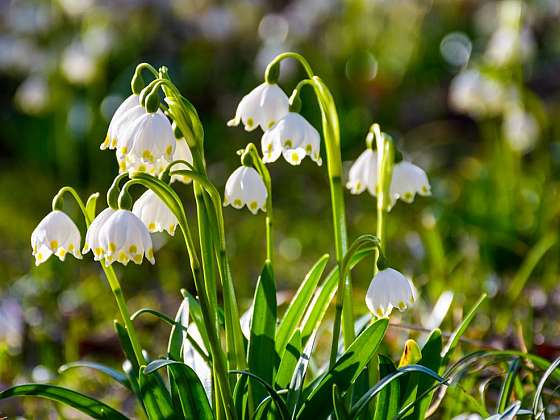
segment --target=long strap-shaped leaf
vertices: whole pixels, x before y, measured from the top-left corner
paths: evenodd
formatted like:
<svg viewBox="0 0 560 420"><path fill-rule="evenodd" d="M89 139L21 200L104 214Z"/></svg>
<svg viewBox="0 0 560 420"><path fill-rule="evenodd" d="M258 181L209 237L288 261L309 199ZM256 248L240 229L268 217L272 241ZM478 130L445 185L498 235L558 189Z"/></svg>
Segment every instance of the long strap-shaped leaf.
<svg viewBox="0 0 560 420"><path fill-rule="evenodd" d="M127 377L124 373L112 368L102 364L90 361L75 361L63 365L59 367L59 373L63 373L70 369L79 368L87 368L95 370L105 374L109 376L130 390L132 390L129 379Z"/></svg>
<svg viewBox="0 0 560 420"><path fill-rule="evenodd" d="M318 260L307 274L287 309L277 329L275 346L277 354L281 355L289 341L291 336L305 314L305 311L309 304L318 285L319 281L329 259L329 255L325 254Z"/></svg>
<svg viewBox="0 0 560 420"><path fill-rule="evenodd" d="M305 346L296 366L290 382L287 399L287 403L290 411L290 418L295 418L300 398L312 351L315 343L315 339L317 334L317 330L315 330Z"/></svg>
<svg viewBox="0 0 560 420"><path fill-rule="evenodd" d="M357 378L374 355L385 334L388 324L388 319L384 318L376 321L363 331L349 347L340 357L332 368L313 390L300 409L297 416L298 419L307 419L312 418L321 419L325 418L331 413L333 405L332 396L332 388L335 383L341 392L345 392Z"/></svg>
<svg viewBox="0 0 560 420"><path fill-rule="evenodd" d="M0 392L0 400L12 397L25 396L32 396L44 398L59 402L68 405L93 418L97 419L126 420L126 416L102 402L78 392L58 386L46 384L24 384L15 386Z"/></svg>

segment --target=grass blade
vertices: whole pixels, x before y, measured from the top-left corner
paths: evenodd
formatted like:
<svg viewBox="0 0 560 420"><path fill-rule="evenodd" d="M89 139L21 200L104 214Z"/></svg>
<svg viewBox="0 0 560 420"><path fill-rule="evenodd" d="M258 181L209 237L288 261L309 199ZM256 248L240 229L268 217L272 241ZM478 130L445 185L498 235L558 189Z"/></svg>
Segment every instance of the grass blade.
<svg viewBox="0 0 560 420"><path fill-rule="evenodd" d="M24 384L12 387L0 392L0 400L13 397L28 396L33 396L48 399L59 402L72 407L89 416L96 419L127 420L126 416L102 402L72 390L54 385L44 384Z"/></svg>
<svg viewBox="0 0 560 420"><path fill-rule="evenodd" d="M332 368L318 384L313 390L302 406L298 413L297 418L301 419L316 418L324 418L328 416L332 409L332 389L333 385L337 385L344 393L358 377L374 355L385 334L388 324L388 319L384 318L376 321L363 331L336 362Z"/></svg>
<svg viewBox="0 0 560 420"><path fill-rule="evenodd" d="M375 408L374 420L383 420L392 419L397 415L399 407L400 391L399 381L390 381L387 386L381 389L377 398ZM379 371L381 380L390 375L394 374L396 371L393 361L388 357L380 354L378 357L379 359ZM362 408L356 404L351 411L354 412L354 409L361 410ZM371 400L371 397L364 405L364 409Z"/></svg>
<svg viewBox="0 0 560 420"><path fill-rule="evenodd" d="M519 371L521 364L521 360L522 359L518 358L511 362L505 379L501 387L499 400L498 407L498 413L502 413L506 408L511 396L515 379Z"/></svg>
<svg viewBox="0 0 560 420"><path fill-rule="evenodd" d="M281 361L276 376L275 382L276 388L283 389L288 387L302 352L301 332L298 328L294 333L290 341L286 347L282 356Z"/></svg>
<svg viewBox="0 0 560 420"><path fill-rule="evenodd" d="M127 388L127 389L132 390L130 382L126 375L122 372L99 363L88 361L75 361L63 365L58 368L59 373L63 373L70 369L79 368L87 368L95 370L105 374L109 376Z"/></svg>
<svg viewBox="0 0 560 420"><path fill-rule="evenodd" d="M307 274L303 282L298 289L295 295L287 309L280 323L276 332L276 341L275 346L277 354L282 355L285 348L293 332L297 327L303 317L316 289L329 258L329 254L325 254L319 259Z"/></svg>

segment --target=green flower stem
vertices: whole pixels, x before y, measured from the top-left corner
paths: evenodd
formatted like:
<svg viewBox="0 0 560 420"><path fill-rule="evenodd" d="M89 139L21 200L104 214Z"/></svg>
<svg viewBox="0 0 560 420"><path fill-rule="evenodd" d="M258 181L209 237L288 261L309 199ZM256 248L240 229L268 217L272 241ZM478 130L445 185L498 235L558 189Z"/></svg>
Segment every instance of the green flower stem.
<svg viewBox="0 0 560 420"><path fill-rule="evenodd" d="M348 250L342 262L340 272L340 278L345 278L348 274L350 261L357 252L368 247L377 252L381 253L380 244L380 240L376 236L369 234L364 234L357 238L352 244ZM332 368L336 362L338 351L338 343L340 334L341 322L343 311L343 295L339 293L337 297L336 309L333 330L331 349L329 364L329 368Z"/></svg>
<svg viewBox="0 0 560 420"><path fill-rule="evenodd" d="M377 151L378 166L377 203L377 236L380 242L380 248L385 250L386 240L386 220L385 216L387 211L391 205L390 188L392 176L394 159L394 145L392 139L386 134L380 131L379 125L375 124L371 127L375 134ZM377 252L375 257L374 274L378 273L377 263L381 254Z"/></svg>
<svg viewBox="0 0 560 420"><path fill-rule="evenodd" d="M123 293L118 279L112 267L106 267L103 261L99 261L104 271L111 289L115 297L120 314L130 338L131 342L137 361L139 365L145 365L146 361L143 356L140 344L134 327L132 323ZM77 193L72 187L62 187L56 195L61 197L65 193L69 193L74 198L83 214L86 223L86 227L89 228L90 224L92 223L93 219L89 214L82 200Z"/></svg>
<svg viewBox="0 0 560 420"><path fill-rule="evenodd" d="M272 186L270 174L266 166L262 160L255 145L253 143L249 143L243 153L241 160L243 161L245 155L251 156L254 168L258 171L262 178L267 190L266 209L266 219L265 223L266 227L266 246L267 258L273 266L273 238L272 233L273 217L272 194Z"/></svg>
<svg viewBox="0 0 560 420"><path fill-rule="evenodd" d="M302 55L292 52L287 52L279 55L272 60L265 71L265 80L267 80L283 59L294 58L302 65L310 81L300 82L302 87L306 83L313 87L321 111L323 134L326 151L333 220L336 259L340 270L347 247L347 240L346 219L342 180L342 162L340 148L340 133L338 116L332 95L327 87L319 77L315 76L309 64ZM352 290L351 279L349 275L340 278L337 294L342 294L342 327L345 349L351 344L355 337L352 307Z"/></svg>
<svg viewBox="0 0 560 420"><path fill-rule="evenodd" d="M215 320L216 316L215 306L212 306L207 294L207 290L194 242L188 224L184 209L179 198L174 190L168 185L153 176L143 173L138 173L123 186L123 193L132 185L139 184L150 189L167 205L177 218L184 238L187 249L194 281L196 287L207 332L216 380L217 400L222 402L227 419L235 419L235 414L231 390L227 375L226 365Z"/></svg>

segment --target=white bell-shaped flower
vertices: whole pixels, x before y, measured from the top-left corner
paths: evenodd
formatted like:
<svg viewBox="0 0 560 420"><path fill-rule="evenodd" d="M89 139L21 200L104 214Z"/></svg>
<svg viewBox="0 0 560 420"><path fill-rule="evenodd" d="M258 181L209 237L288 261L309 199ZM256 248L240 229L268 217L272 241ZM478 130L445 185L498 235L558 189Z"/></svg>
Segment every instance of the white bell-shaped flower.
<svg viewBox="0 0 560 420"><path fill-rule="evenodd" d="M131 211L121 209L115 211L102 225L98 233L99 243L105 263L107 266L116 261L125 265L131 260L140 265L144 256L153 264L155 263L154 254L150 235L144 223L135 215Z"/></svg>
<svg viewBox="0 0 560 420"><path fill-rule="evenodd" d="M152 174L156 174L160 172L172 158L176 145L176 140L174 136L172 127L170 122L164 114L160 112L142 114L132 122L128 123L117 146L117 157L119 161L119 166L122 171L134 171L147 172Z"/></svg>
<svg viewBox="0 0 560 420"><path fill-rule="evenodd" d="M282 118L288 113L289 107L289 98L281 88L276 84L270 84L265 82L254 89L242 98L237 108L236 113L234 118L228 122L228 126L237 126L242 121L246 130L251 131L260 126L263 130L267 130L271 128Z"/></svg>
<svg viewBox="0 0 560 420"><path fill-rule="evenodd" d="M386 268L378 272L372 280L367 291L366 298L366 304L370 311L378 318L387 317L391 314L393 308L397 308L402 311L415 302L415 294L414 287L409 279L405 277L399 272L391 268Z"/></svg>
<svg viewBox="0 0 560 420"><path fill-rule="evenodd" d="M267 163L276 161L282 153L285 160L293 165L299 165L304 157L308 156L319 165L323 164L320 154L320 136L318 132L304 117L297 113L293 112L289 112L286 116L279 121L271 130L265 132L262 137L261 142L263 157L263 161Z"/></svg>
<svg viewBox="0 0 560 420"><path fill-rule="evenodd" d="M507 93L503 85L497 80L486 75L475 69L469 69L458 74L451 83L449 96L450 104L456 111L467 113L474 117L487 116L495 115L501 112L506 99Z"/></svg>
<svg viewBox="0 0 560 420"><path fill-rule="evenodd" d="M109 126L107 134L105 139L99 147L103 150L108 148L111 149L115 149L117 146L118 140L117 136L118 128L124 115L131 109L135 107L140 105L138 95L132 94L122 102L114 113Z"/></svg>
<svg viewBox="0 0 560 420"><path fill-rule="evenodd" d="M352 165L349 172L349 179L346 186L352 194L360 194L367 188L371 195L375 196L376 194L377 175L378 167L378 161L377 152L367 148Z"/></svg>
<svg viewBox="0 0 560 420"><path fill-rule="evenodd" d="M394 165L390 188L391 204L394 205L398 198L408 203L413 202L414 198L417 193L423 196L427 196L431 195L431 188L425 171L419 167L407 161L402 161Z"/></svg>
<svg viewBox="0 0 560 420"><path fill-rule="evenodd" d="M81 259L80 246L81 236L77 227L70 217L61 211L56 210L51 212L43 218L32 233L31 238L32 253L35 258L36 265L41 264L54 254L63 262L66 255L70 252L75 258Z"/></svg>
<svg viewBox="0 0 560 420"><path fill-rule="evenodd" d="M513 105L506 110L504 114L503 125L503 134L506 140L512 149L521 153L527 153L533 149L538 139L540 129L537 121L534 116L529 113L525 112L523 108L519 105Z"/></svg>
<svg viewBox="0 0 560 420"><path fill-rule="evenodd" d="M245 205L253 214L257 214L259 209L265 212L265 206L268 194L265 184L259 173L252 167L241 166L235 170L227 180L225 190L224 206L230 205L237 209L241 209Z"/></svg>
<svg viewBox="0 0 560 420"><path fill-rule="evenodd" d="M178 160L182 160L192 164L193 162L192 152L191 151L186 140L183 138L177 140L174 154L172 160L174 161ZM193 180L188 176L176 175L171 176L171 182L178 181L187 184ZM182 163L180 163L173 166L172 170L191 170L188 166Z"/></svg>
<svg viewBox="0 0 560 420"><path fill-rule="evenodd" d="M165 203L151 190L147 190L133 205L132 212L139 218L140 218L150 233L167 231L170 235L174 235L178 220Z"/></svg>
<svg viewBox="0 0 560 420"><path fill-rule="evenodd" d="M90 225L88 229L86 234L84 246L82 252L85 254L91 250L94 256L94 260L98 261L102 259L104 255L104 250L101 244L99 233L105 222L113 215L116 210L109 207L102 211L98 214Z"/></svg>

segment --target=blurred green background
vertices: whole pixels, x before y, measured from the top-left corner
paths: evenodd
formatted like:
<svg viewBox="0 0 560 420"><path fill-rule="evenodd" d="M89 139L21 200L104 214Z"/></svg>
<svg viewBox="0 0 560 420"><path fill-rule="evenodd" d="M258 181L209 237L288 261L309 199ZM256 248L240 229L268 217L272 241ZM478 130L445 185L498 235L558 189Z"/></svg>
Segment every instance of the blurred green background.
<svg viewBox="0 0 560 420"><path fill-rule="evenodd" d="M96 374L87 377L71 372L58 376L57 367L82 357L118 366L123 359L111 325L118 313L99 266L87 255L81 263L69 257L64 265L54 258L36 269L28 242L33 228L50 209L51 198L62 185L76 186L84 198L94 191L105 192L118 170L113 153L98 150L114 110L130 92L130 79L138 62L168 66L176 85L198 110L206 131L206 152L210 176L221 191L229 174L240 164L235 152L251 141L259 145L261 133L226 127L241 97L262 81L265 66L277 53L292 50L302 53L332 90L339 112L345 168L365 149L364 139L370 123L377 122L396 139L405 157L427 170L432 186L433 198L417 198L413 204L399 202L389 215L389 257L393 266L410 276L420 292L417 304L405 313L393 315L392 321L430 328L439 325L447 332L462 318L462 311L485 291L491 298L469 332L470 337L495 347L527 348L550 359L560 350L560 248L557 242L560 200L560 0L536 0L531 2L374 0L212 1L99 0L0 1L0 350L0 388L24 381L56 381L96 395L130 413L132 404L123 391ZM280 160L271 166L275 210L276 274L281 299L288 299L313 263L324 253L334 254L326 168L306 160L296 168ZM173 316L180 302L179 288L194 289L181 240L157 234L156 265L117 267L131 311L148 306ZM228 208L224 210L232 268L242 307L245 311L264 258L264 217ZM375 201L370 195L346 196L350 238L375 230ZM146 317L137 321L143 343L153 357L165 351L167 327ZM56 416L52 403L35 400L0 402L0 415ZM355 313L365 314L364 295L373 271L369 260L354 271ZM284 63L280 84L289 94L303 74L293 61ZM303 92L303 114L319 129L321 120L312 92ZM390 329L388 343L402 344L410 331ZM193 217L191 186L178 186ZM69 199L65 208L84 232L84 224Z"/></svg>

